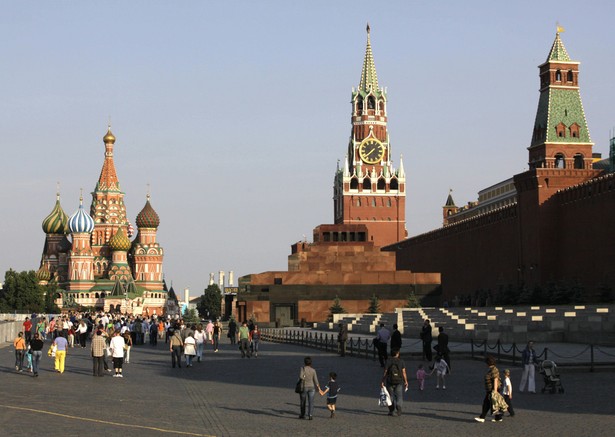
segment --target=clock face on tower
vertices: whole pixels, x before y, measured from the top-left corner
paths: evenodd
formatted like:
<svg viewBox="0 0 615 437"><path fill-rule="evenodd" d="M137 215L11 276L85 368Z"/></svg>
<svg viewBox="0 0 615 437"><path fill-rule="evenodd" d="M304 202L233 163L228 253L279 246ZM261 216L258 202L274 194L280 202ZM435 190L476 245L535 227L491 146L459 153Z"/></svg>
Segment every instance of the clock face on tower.
<svg viewBox="0 0 615 437"><path fill-rule="evenodd" d="M381 161L384 155L384 147L381 142L373 138L370 138L365 140L360 144L359 149L359 154L361 158L365 163L370 164L375 164Z"/></svg>

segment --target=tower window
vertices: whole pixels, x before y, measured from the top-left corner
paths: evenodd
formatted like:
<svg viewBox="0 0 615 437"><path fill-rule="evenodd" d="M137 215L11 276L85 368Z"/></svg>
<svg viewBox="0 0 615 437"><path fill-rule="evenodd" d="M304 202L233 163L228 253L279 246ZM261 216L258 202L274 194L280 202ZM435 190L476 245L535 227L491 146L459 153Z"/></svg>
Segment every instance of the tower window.
<svg viewBox="0 0 615 437"><path fill-rule="evenodd" d="M566 125L562 123L559 123L555 128L557 137L562 138L564 138L566 135Z"/></svg>
<svg viewBox="0 0 615 437"><path fill-rule="evenodd" d="M572 70L569 70L567 73L567 82L573 82L573 74Z"/></svg>
<svg viewBox="0 0 615 437"><path fill-rule="evenodd" d="M363 181L363 189L371 191L371 181L369 177L365 177Z"/></svg>
<svg viewBox="0 0 615 437"><path fill-rule="evenodd" d="M562 74L561 76L561 71L559 70L557 70L555 75L555 79L557 82L561 82Z"/></svg>
<svg viewBox="0 0 615 437"><path fill-rule="evenodd" d="M384 178L380 178L377 183L377 189L380 190L385 190L386 183Z"/></svg>
<svg viewBox="0 0 615 437"><path fill-rule="evenodd" d="M368 99L368 109L375 109L375 100L373 96L369 96Z"/></svg>
<svg viewBox="0 0 615 437"><path fill-rule="evenodd" d="M554 156L555 160L555 168L562 169L566 168L565 167L565 159L563 154L561 153L559 153Z"/></svg>
<svg viewBox="0 0 615 437"><path fill-rule="evenodd" d="M352 178L350 184L350 189L357 190L358 188L358 179L356 178Z"/></svg>

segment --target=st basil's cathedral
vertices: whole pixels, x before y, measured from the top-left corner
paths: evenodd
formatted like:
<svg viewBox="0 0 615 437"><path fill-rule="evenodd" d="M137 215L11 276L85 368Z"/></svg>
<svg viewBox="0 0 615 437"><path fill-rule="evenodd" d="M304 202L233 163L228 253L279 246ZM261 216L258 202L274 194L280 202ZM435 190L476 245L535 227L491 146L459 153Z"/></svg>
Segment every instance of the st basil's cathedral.
<svg viewBox="0 0 615 437"><path fill-rule="evenodd" d="M116 139L110 127L103 139L105 150L104 163L92 197L89 212L84 208L82 195L77 211L70 218L62 209L59 192L53 210L43 221L42 228L46 235L40 266L36 274L40 284L45 285L54 282L58 286L54 298L57 305L64 310L71 308L89 308L145 315L162 314L167 310L168 293L163 278L163 249L157 241L156 236L160 221L159 216L153 208L148 193L145 205L136 217L137 235L131 242L134 230L126 214L124 194L121 190L114 163L114 146Z"/></svg>

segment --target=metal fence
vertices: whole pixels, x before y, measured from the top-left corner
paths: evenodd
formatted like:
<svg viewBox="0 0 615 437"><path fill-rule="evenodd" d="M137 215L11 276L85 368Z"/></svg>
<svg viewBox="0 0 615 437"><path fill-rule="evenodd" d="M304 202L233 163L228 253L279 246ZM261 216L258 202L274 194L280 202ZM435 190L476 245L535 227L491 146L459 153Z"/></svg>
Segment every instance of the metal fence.
<svg viewBox="0 0 615 437"><path fill-rule="evenodd" d="M572 347L562 343L560 349L545 347L540 353L536 351L536 359L541 360L551 360L556 361L558 366L566 366L585 367L592 372L599 367L615 367L615 349L591 344L580 345L576 344ZM336 333L327 333L293 329L278 329L268 328L262 330L262 340L280 343L288 343L335 353L339 353L339 346ZM457 342L449 345L452 354L459 356L465 355L473 359L481 359L488 355L494 356L496 360L510 362L514 365L520 365L522 353L527 344L523 343L520 348L517 343L505 344L499 341L489 343L485 341ZM346 354L355 357L377 359L378 354L372 337L366 338L357 337L346 340ZM402 355L421 356L420 341L407 345L402 351ZM408 351L409 348L418 347L415 351Z"/></svg>

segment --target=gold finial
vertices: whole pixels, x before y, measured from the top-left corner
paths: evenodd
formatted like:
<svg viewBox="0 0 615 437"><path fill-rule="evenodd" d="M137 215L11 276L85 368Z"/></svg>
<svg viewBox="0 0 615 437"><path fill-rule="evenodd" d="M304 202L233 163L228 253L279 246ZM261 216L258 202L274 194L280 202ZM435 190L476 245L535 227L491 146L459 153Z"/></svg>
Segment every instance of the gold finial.
<svg viewBox="0 0 615 437"><path fill-rule="evenodd" d="M60 183L58 180L56 183L56 197L58 201L60 198Z"/></svg>
<svg viewBox="0 0 615 437"><path fill-rule="evenodd" d="M147 186L147 194L146 196L148 202L150 199L150 184L148 181Z"/></svg>
<svg viewBox="0 0 615 437"><path fill-rule="evenodd" d="M82 205L83 199L83 188L80 188L80 205Z"/></svg>
<svg viewBox="0 0 615 437"><path fill-rule="evenodd" d="M370 33L370 27L369 23L367 23L366 30L369 35Z"/></svg>
<svg viewBox="0 0 615 437"><path fill-rule="evenodd" d="M558 23L560 22L556 22L556 32L557 34L565 32L565 29Z"/></svg>

